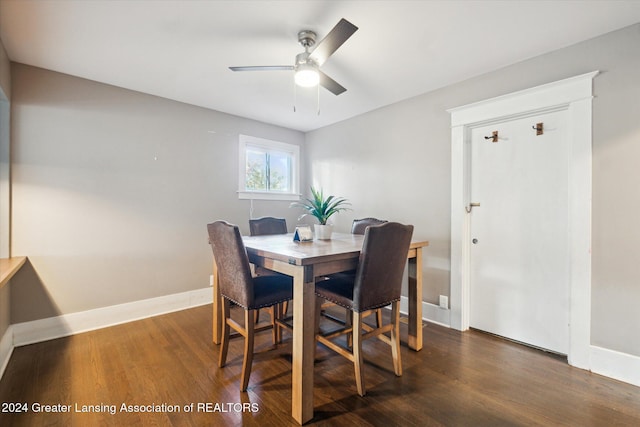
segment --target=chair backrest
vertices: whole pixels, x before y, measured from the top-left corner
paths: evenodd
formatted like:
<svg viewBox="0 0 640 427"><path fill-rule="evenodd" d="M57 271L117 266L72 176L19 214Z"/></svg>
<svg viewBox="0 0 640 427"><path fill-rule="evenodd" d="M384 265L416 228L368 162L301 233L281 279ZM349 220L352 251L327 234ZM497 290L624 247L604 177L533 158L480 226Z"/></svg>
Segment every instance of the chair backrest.
<svg viewBox="0 0 640 427"><path fill-rule="evenodd" d="M238 227L225 221L217 221L207 225L208 232L218 273L219 286L220 292L223 296L246 308L252 306L254 297L252 275L245 247Z"/></svg>
<svg viewBox="0 0 640 427"><path fill-rule="evenodd" d="M366 229L363 245L356 274L353 299L354 309L359 312L384 306L400 299L402 280L413 231L413 226L392 222L387 222L377 226L371 226Z"/></svg>
<svg viewBox="0 0 640 427"><path fill-rule="evenodd" d="M369 217L369 218L358 219L354 219L352 225L351 233L353 234L364 235L367 227L372 226L379 225L387 222L388 221Z"/></svg>
<svg viewBox="0 0 640 427"><path fill-rule="evenodd" d="M287 230L286 220L284 218L266 217L261 217L263 218L251 219L249 221L250 234L253 236L256 235L263 235L286 234Z"/></svg>

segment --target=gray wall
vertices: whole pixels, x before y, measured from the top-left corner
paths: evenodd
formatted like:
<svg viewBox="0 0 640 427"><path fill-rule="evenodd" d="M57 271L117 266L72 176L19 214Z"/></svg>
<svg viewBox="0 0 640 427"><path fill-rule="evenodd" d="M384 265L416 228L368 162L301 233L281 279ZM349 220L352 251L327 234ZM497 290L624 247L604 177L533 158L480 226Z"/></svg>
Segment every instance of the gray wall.
<svg viewBox="0 0 640 427"><path fill-rule="evenodd" d="M0 91L3 92L6 99L11 99L11 85L10 62L7 53L3 44L0 39ZM0 95L0 99L3 98L1 93Z"/></svg>
<svg viewBox="0 0 640 427"><path fill-rule="evenodd" d="M13 278L11 298L12 323L81 311L207 287L211 270L211 253L206 233L206 223L222 218L237 223L247 233L250 203L237 197L238 137L240 133L301 145L305 135L299 132L20 64L13 64L12 81L13 255L28 255L29 263ZM293 227L297 214L286 202L267 202L255 201L254 215L272 214L284 216Z"/></svg>
<svg viewBox="0 0 640 427"><path fill-rule="evenodd" d="M10 282L4 286L0 290L0 339L4 336L10 324Z"/></svg>
<svg viewBox="0 0 640 427"><path fill-rule="evenodd" d="M630 27L417 97L307 134L306 159L311 181L321 184L331 192L350 198L356 209L348 215L338 215L339 226L345 230L353 217L376 216L415 224L415 235L429 239L432 245L426 250L424 300L437 304L439 294L449 295L450 240L450 118L447 109L596 70L603 72L594 80L593 123L593 174L592 345L640 356L640 311L637 307L640 296L640 244L640 228L637 217L640 207L640 193L637 189L640 173L637 165L640 153L640 23Z"/></svg>
<svg viewBox="0 0 640 427"><path fill-rule="evenodd" d="M1 40L0 41L0 257L9 257L9 240L10 184L10 164L9 141L10 137L9 126L9 101L11 90L10 61ZM0 291L0 337L3 337L9 325L10 319L10 284L6 284Z"/></svg>

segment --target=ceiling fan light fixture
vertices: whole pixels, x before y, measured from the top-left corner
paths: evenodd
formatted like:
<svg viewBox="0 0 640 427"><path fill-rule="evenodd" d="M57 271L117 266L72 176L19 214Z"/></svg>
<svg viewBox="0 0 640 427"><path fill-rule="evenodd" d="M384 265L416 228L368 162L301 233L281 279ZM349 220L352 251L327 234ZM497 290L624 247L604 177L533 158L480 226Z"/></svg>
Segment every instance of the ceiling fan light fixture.
<svg viewBox="0 0 640 427"><path fill-rule="evenodd" d="M228 67L233 71L270 71L274 70L287 71L294 71L294 80L295 86L308 87L322 86L335 95L339 95L347 90L320 70L325 61L356 32L359 28L343 18L338 22L320 42L316 44L317 34L310 30L303 30L298 33L298 43L304 47L304 51L296 55L295 65L253 66L240 66Z"/></svg>
<svg viewBox="0 0 640 427"><path fill-rule="evenodd" d="M319 81L319 74L317 69L313 65L307 64L299 64L296 69L294 78L297 85L303 87L313 87L318 85Z"/></svg>

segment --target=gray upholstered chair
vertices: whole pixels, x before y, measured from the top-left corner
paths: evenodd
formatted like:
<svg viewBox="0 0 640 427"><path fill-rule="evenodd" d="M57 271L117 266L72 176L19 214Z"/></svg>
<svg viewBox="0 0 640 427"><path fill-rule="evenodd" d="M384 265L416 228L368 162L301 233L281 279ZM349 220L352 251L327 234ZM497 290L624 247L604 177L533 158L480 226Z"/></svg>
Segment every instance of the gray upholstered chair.
<svg viewBox="0 0 640 427"><path fill-rule="evenodd" d="M268 216L258 218L256 219L249 219L250 236L265 235L270 235L287 234L287 229L286 220L283 218L279 218ZM280 274L259 266L255 266L255 272L256 276L277 275ZM282 305L283 315L288 311L288 305L286 302ZM274 318L274 307L269 309L272 322ZM259 315L259 310L256 313L256 322L258 321Z"/></svg>
<svg viewBox="0 0 640 427"><path fill-rule="evenodd" d="M359 219L354 219L352 223L351 234L364 235L367 227L380 225L385 223L388 221L370 217ZM382 322L382 310L378 308L375 312L376 316L377 326L381 326ZM346 275L355 275L355 271L346 271L348 272L337 273L333 276L338 278L343 277ZM335 321L342 323L342 319L327 314L325 317L327 317ZM326 314L326 309L334 304L326 302L323 306L323 314ZM346 323L349 324L349 315L346 318Z"/></svg>
<svg viewBox="0 0 640 427"><path fill-rule="evenodd" d="M315 291L317 296L316 311L316 324L318 332L320 309L324 299L351 310L352 317L352 325L347 325L340 333L332 332L326 336L321 333L316 334L318 341L354 363L358 395L365 396L363 368L362 341L372 337L377 337L391 346L394 369L396 376L402 375L399 330L399 314L402 279L414 226L388 222L381 225L367 228L357 270L354 276L340 276L317 282ZM393 306L390 322L385 325L380 325L375 328L363 322L363 317L371 311L390 304ZM351 349L339 345L332 340L342 334L352 334L353 344ZM385 335L389 331L390 336Z"/></svg>
<svg viewBox="0 0 640 427"><path fill-rule="evenodd" d="M380 225L389 221L383 220L371 217L366 218L358 219L354 219L352 223L351 234L360 235L364 235L367 227ZM345 275L355 275L355 270L333 274L333 277L344 278ZM382 321L382 313L381 309L377 309L376 312L377 325L380 326ZM335 304L331 303L325 303L322 308L326 308ZM334 320L339 322L342 320L331 316L326 316ZM349 322L347 319L347 323Z"/></svg>
<svg viewBox="0 0 640 427"><path fill-rule="evenodd" d="M375 226L383 224L387 222L387 220L383 220L371 217L360 219L355 219L353 220L351 233L354 234L364 235L367 227L371 226ZM379 328L382 324L382 309L380 308L376 310L376 317L377 325Z"/></svg>
<svg viewBox="0 0 640 427"><path fill-rule="evenodd" d="M287 229L286 221L284 218L266 217L263 217L255 219L249 219L250 235L268 235L287 234Z"/></svg>
<svg viewBox="0 0 640 427"><path fill-rule="evenodd" d="M253 277L246 251L238 227L221 220L207 225L209 237L217 269L219 288L222 299L223 330L219 358L219 367L225 367L230 337L230 327L238 332L245 340L243 363L240 390L246 391L251 371L255 333L267 329L275 329L278 340L280 336L280 328L284 326L280 321L281 310L274 310L275 315L271 323L255 325L255 313L259 308L276 306L293 298L293 283L290 277L281 275ZM241 325L230 317L230 300L244 309L244 325Z"/></svg>
<svg viewBox="0 0 640 427"><path fill-rule="evenodd" d="M358 219L354 219L352 225L351 233L353 234L364 235L367 227L372 226L379 225L387 222L386 220L382 220L374 218L368 217L369 218Z"/></svg>

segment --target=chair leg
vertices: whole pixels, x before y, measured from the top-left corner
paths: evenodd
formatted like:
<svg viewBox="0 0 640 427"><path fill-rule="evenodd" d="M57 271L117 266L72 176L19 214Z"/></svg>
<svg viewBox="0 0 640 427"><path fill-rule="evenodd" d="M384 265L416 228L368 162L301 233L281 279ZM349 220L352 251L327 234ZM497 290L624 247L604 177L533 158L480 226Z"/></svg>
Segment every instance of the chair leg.
<svg viewBox="0 0 640 427"><path fill-rule="evenodd" d="M277 304L269 308L270 315L271 319L271 324L273 325L272 338L273 344L275 345L282 342L282 328L277 326L276 319L280 320L285 318L288 308L288 301ZM258 319L256 319L256 323L258 323Z"/></svg>
<svg viewBox="0 0 640 427"><path fill-rule="evenodd" d="M227 321L230 315L230 303L226 298L222 298L222 311L223 327L221 340L218 367L225 367L228 350L230 331L230 327Z"/></svg>
<svg viewBox="0 0 640 427"><path fill-rule="evenodd" d="M354 320L353 318L355 313L348 309L345 309L345 328L350 328L354 324ZM351 348L353 347L353 332L347 334L347 345L350 349Z"/></svg>
<svg viewBox="0 0 640 427"><path fill-rule="evenodd" d="M377 328L381 328L383 323L382 322L382 310L383 309L379 308L377 309L376 310L376 326Z"/></svg>
<svg viewBox="0 0 640 427"><path fill-rule="evenodd" d="M247 388L251 371L253 356L254 345L255 325L255 310L245 310L245 325L246 331L244 351L241 379L241 391L244 392Z"/></svg>
<svg viewBox="0 0 640 427"><path fill-rule="evenodd" d="M393 327L391 331L391 343L392 355L394 367L394 371L397 377L402 375L402 368L400 348L399 320L400 318L400 301L392 302L392 315L391 313Z"/></svg>
<svg viewBox="0 0 640 427"><path fill-rule="evenodd" d="M286 314L288 310L288 301L285 301L281 306L281 310L282 316L279 318L283 318L286 317ZM260 308L256 310L255 323L259 323ZM272 322L273 322L274 318L274 311L273 313L274 308L269 309Z"/></svg>
<svg viewBox="0 0 640 427"><path fill-rule="evenodd" d="M279 304L274 305L268 308L272 327L272 341L273 345L275 345L279 342L278 331L276 320L278 317L278 311L280 308Z"/></svg>
<svg viewBox="0 0 640 427"><path fill-rule="evenodd" d="M276 344L280 344L282 341L282 331L283 329L275 320L282 320L284 317L282 305L287 303L285 302L286 303L281 303L275 306L274 309L275 317L273 325L273 326L276 331Z"/></svg>
<svg viewBox="0 0 640 427"><path fill-rule="evenodd" d="M353 351L356 383L357 391L360 396L364 396L366 392L364 384L363 361L362 350L362 320L361 313L357 312L353 312Z"/></svg>
<svg viewBox="0 0 640 427"><path fill-rule="evenodd" d="M324 300L323 298L316 296L315 314L314 325L314 336L317 337L320 333L320 324L322 313L321 313ZM314 361L317 348L318 343L316 340L314 347Z"/></svg>

